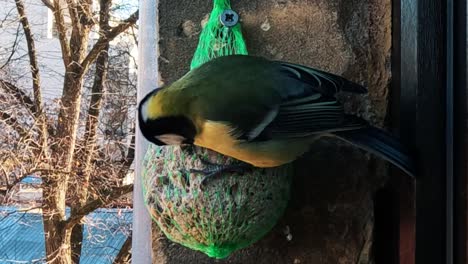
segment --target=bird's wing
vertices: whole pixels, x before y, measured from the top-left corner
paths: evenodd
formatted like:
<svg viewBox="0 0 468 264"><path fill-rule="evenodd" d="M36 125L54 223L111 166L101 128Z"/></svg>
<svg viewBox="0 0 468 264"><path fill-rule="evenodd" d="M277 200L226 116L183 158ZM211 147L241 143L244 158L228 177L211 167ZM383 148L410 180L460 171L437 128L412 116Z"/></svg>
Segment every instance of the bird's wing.
<svg viewBox="0 0 468 264"><path fill-rule="evenodd" d="M278 113L275 118L271 121L259 135L259 139L265 138L278 139L301 137L307 136L318 133L328 133L340 131L357 129L366 125L365 121L359 118L345 114L342 105L335 99L330 97L316 96L293 100L285 102L279 106Z"/></svg>
<svg viewBox="0 0 468 264"><path fill-rule="evenodd" d="M240 140L255 141L306 136L315 133L330 132L346 130L362 127L364 122L357 118L351 118L344 113L342 105L337 101L334 95L340 90L357 93L364 93L368 91L363 87L338 76L315 69L299 65L283 62L273 62L249 56L235 56L219 59L217 64L210 65L210 75L204 80L212 87L216 87L216 91L211 90L204 94L199 95L204 98L205 106L198 106L204 110L206 120L224 123L231 127L232 135Z"/></svg>
<svg viewBox="0 0 468 264"><path fill-rule="evenodd" d="M309 67L304 66L296 64L278 61L278 63L283 74L289 77L298 81L309 85L315 90L321 94L325 96L334 96L337 92L342 91L362 94L367 93L367 89L360 85L350 81L340 76Z"/></svg>

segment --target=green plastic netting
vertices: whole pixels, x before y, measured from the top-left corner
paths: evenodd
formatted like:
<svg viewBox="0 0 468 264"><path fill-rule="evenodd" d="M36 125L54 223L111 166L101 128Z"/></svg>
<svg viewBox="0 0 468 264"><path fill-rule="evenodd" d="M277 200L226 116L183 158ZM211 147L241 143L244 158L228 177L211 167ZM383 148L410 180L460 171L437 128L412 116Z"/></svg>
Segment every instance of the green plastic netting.
<svg viewBox="0 0 468 264"><path fill-rule="evenodd" d="M224 10L230 10L231 8L230 1L226 0L214 0L214 6L208 21L203 29L199 38L199 43L191 63L191 70L212 59L217 57L235 54L247 54L245 42L242 35L240 23L238 23L232 27L225 27L220 21L220 17Z"/></svg>
<svg viewBox="0 0 468 264"><path fill-rule="evenodd" d="M248 246L257 241L270 231L282 215L287 205L291 183L291 166L267 169L256 169L246 174L242 175L228 173L210 180L202 189L200 185L203 175L188 172L192 169L206 169L202 159L221 165L231 164L238 161L209 150L194 146L186 147L158 147L151 144L144 158L144 171L142 175L144 200L153 219L166 236L171 240L192 249L201 251L213 258L225 258L234 251ZM213 58L231 54L247 54L239 23L233 27L223 26L218 17L226 9L230 9L229 0L215 0L213 10L207 23L200 36L200 41L191 64L192 69Z"/></svg>
<svg viewBox="0 0 468 264"><path fill-rule="evenodd" d="M274 169L258 169L246 175L226 174L211 180L205 187L200 188L201 176L187 171L191 168L203 168L199 158L207 159L218 164L230 164L238 161L205 149L191 146L182 148L162 148L150 147L144 164L146 170L143 176L144 193L150 214L159 227L170 240L192 249L201 251L213 258L224 258L228 256L234 251L248 246L257 241L270 231L284 212L289 198L291 181L291 166L285 166Z"/></svg>

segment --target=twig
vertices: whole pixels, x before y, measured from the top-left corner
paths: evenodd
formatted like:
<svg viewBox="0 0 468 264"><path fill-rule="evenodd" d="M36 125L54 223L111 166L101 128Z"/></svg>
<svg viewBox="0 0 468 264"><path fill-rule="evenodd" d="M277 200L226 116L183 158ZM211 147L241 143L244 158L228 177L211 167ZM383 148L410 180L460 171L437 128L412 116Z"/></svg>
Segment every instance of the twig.
<svg viewBox="0 0 468 264"><path fill-rule="evenodd" d="M36 108L34 103L32 99L23 91L17 86L13 84L10 82L3 80L0 79L0 88L3 88L9 94L16 98L17 101L21 103L32 113L36 113Z"/></svg>
<svg viewBox="0 0 468 264"><path fill-rule="evenodd" d="M43 112L42 105L43 107L41 90L40 83L40 76L34 39L31 31L31 27L25 12L25 8L22 0L15 0L15 1L20 19L26 39L29 57L29 61L31 69L33 88L35 112L35 117L39 122L41 145L43 149L46 156L48 152L48 138L46 118Z"/></svg>
<svg viewBox="0 0 468 264"><path fill-rule="evenodd" d="M41 0L44 4L44 5L50 9L50 10L54 11L54 7L52 3L52 2L49 1L51 0Z"/></svg>
<svg viewBox="0 0 468 264"><path fill-rule="evenodd" d="M17 31L15 35L15 40L14 38L13 44L11 49L12 49L9 56L5 62L0 68L0 70L3 70L11 61L13 57L16 52L16 49L18 45L21 34L19 34L19 31L20 25L19 23L16 31Z"/></svg>
<svg viewBox="0 0 468 264"><path fill-rule="evenodd" d="M117 26L114 27L109 31L105 34L100 36L100 37L86 57L81 64L83 69L87 69L95 60L99 54L106 46L111 41L121 33L128 29L130 27L134 25L138 19L139 15L138 10L135 12Z"/></svg>
<svg viewBox="0 0 468 264"><path fill-rule="evenodd" d="M133 184L125 185L126 186L117 187L108 192L104 197L98 198L90 201L82 207L77 209L74 214L70 216L70 218L65 221L66 226L69 228L73 227L76 224L85 216L97 209L119 198L124 195L133 191Z"/></svg>

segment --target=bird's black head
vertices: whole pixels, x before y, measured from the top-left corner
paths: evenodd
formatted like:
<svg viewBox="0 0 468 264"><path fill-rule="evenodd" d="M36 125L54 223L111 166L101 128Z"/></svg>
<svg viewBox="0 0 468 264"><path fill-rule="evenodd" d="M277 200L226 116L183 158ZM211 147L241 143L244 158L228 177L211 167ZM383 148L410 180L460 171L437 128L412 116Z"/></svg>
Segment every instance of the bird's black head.
<svg viewBox="0 0 468 264"><path fill-rule="evenodd" d="M146 139L155 144L160 146L165 145L178 145L193 144L196 133L195 127L191 121L185 116L171 116L163 117L152 120L143 121L140 114L139 123L140 129L142 133Z"/></svg>
<svg viewBox="0 0 468 264"><path fill-rule="evenodd" d="M176 145L193 144L196 133L196 129L194 123L187 117L183 115L167 115L154 110L157 90L148 95L140 102L138 111L139 127L144 137L149 141L157 145Z"/></svg>

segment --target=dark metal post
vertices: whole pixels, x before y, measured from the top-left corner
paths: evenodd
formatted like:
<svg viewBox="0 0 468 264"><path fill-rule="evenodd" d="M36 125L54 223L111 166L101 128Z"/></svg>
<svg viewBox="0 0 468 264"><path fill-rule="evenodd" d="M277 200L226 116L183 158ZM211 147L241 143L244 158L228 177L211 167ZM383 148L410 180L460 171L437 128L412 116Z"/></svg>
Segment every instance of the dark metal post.
<svg viewBox="0 0 468 264"><path fill-rule="evenodd" d="M400 0L398 8L397 27L395 37L396 46L394 72L396 84L399 88L393 99L398 101L400 132L402 139L407 143L413 145L416 152L418 167L418 179L415 186L415 248L414 257L415 263L453 263L453 202L454 184L452 164L454 158L453 153L453 119L454 79L453 75L454 59L458 54L454 53L454 4L455 0ZM405 235L400 226L400 255L403 249L401 235ZM400 225L404 223L405 219L400 217ZM410 257L403 261L413 261Z"/></svg>
<svg viewBox="0 0 468 264"><path fill-rule="evenodd" d="M454 8L453 15L453 50L454 54L453 59L453 109L454 113L453 118L453 157L453 172L454 178L453 199L454 203L453 208L453 238L454 244L453 248L454 256L454 263L459 264L463 264L467 263L467 223L467 209L468 161L467 157L468 149L468 100L468 82L467 78L468 74L468 38L468 26L468 18L467 14L468 4L467 0L454 0L453 7Z"/></svg>

